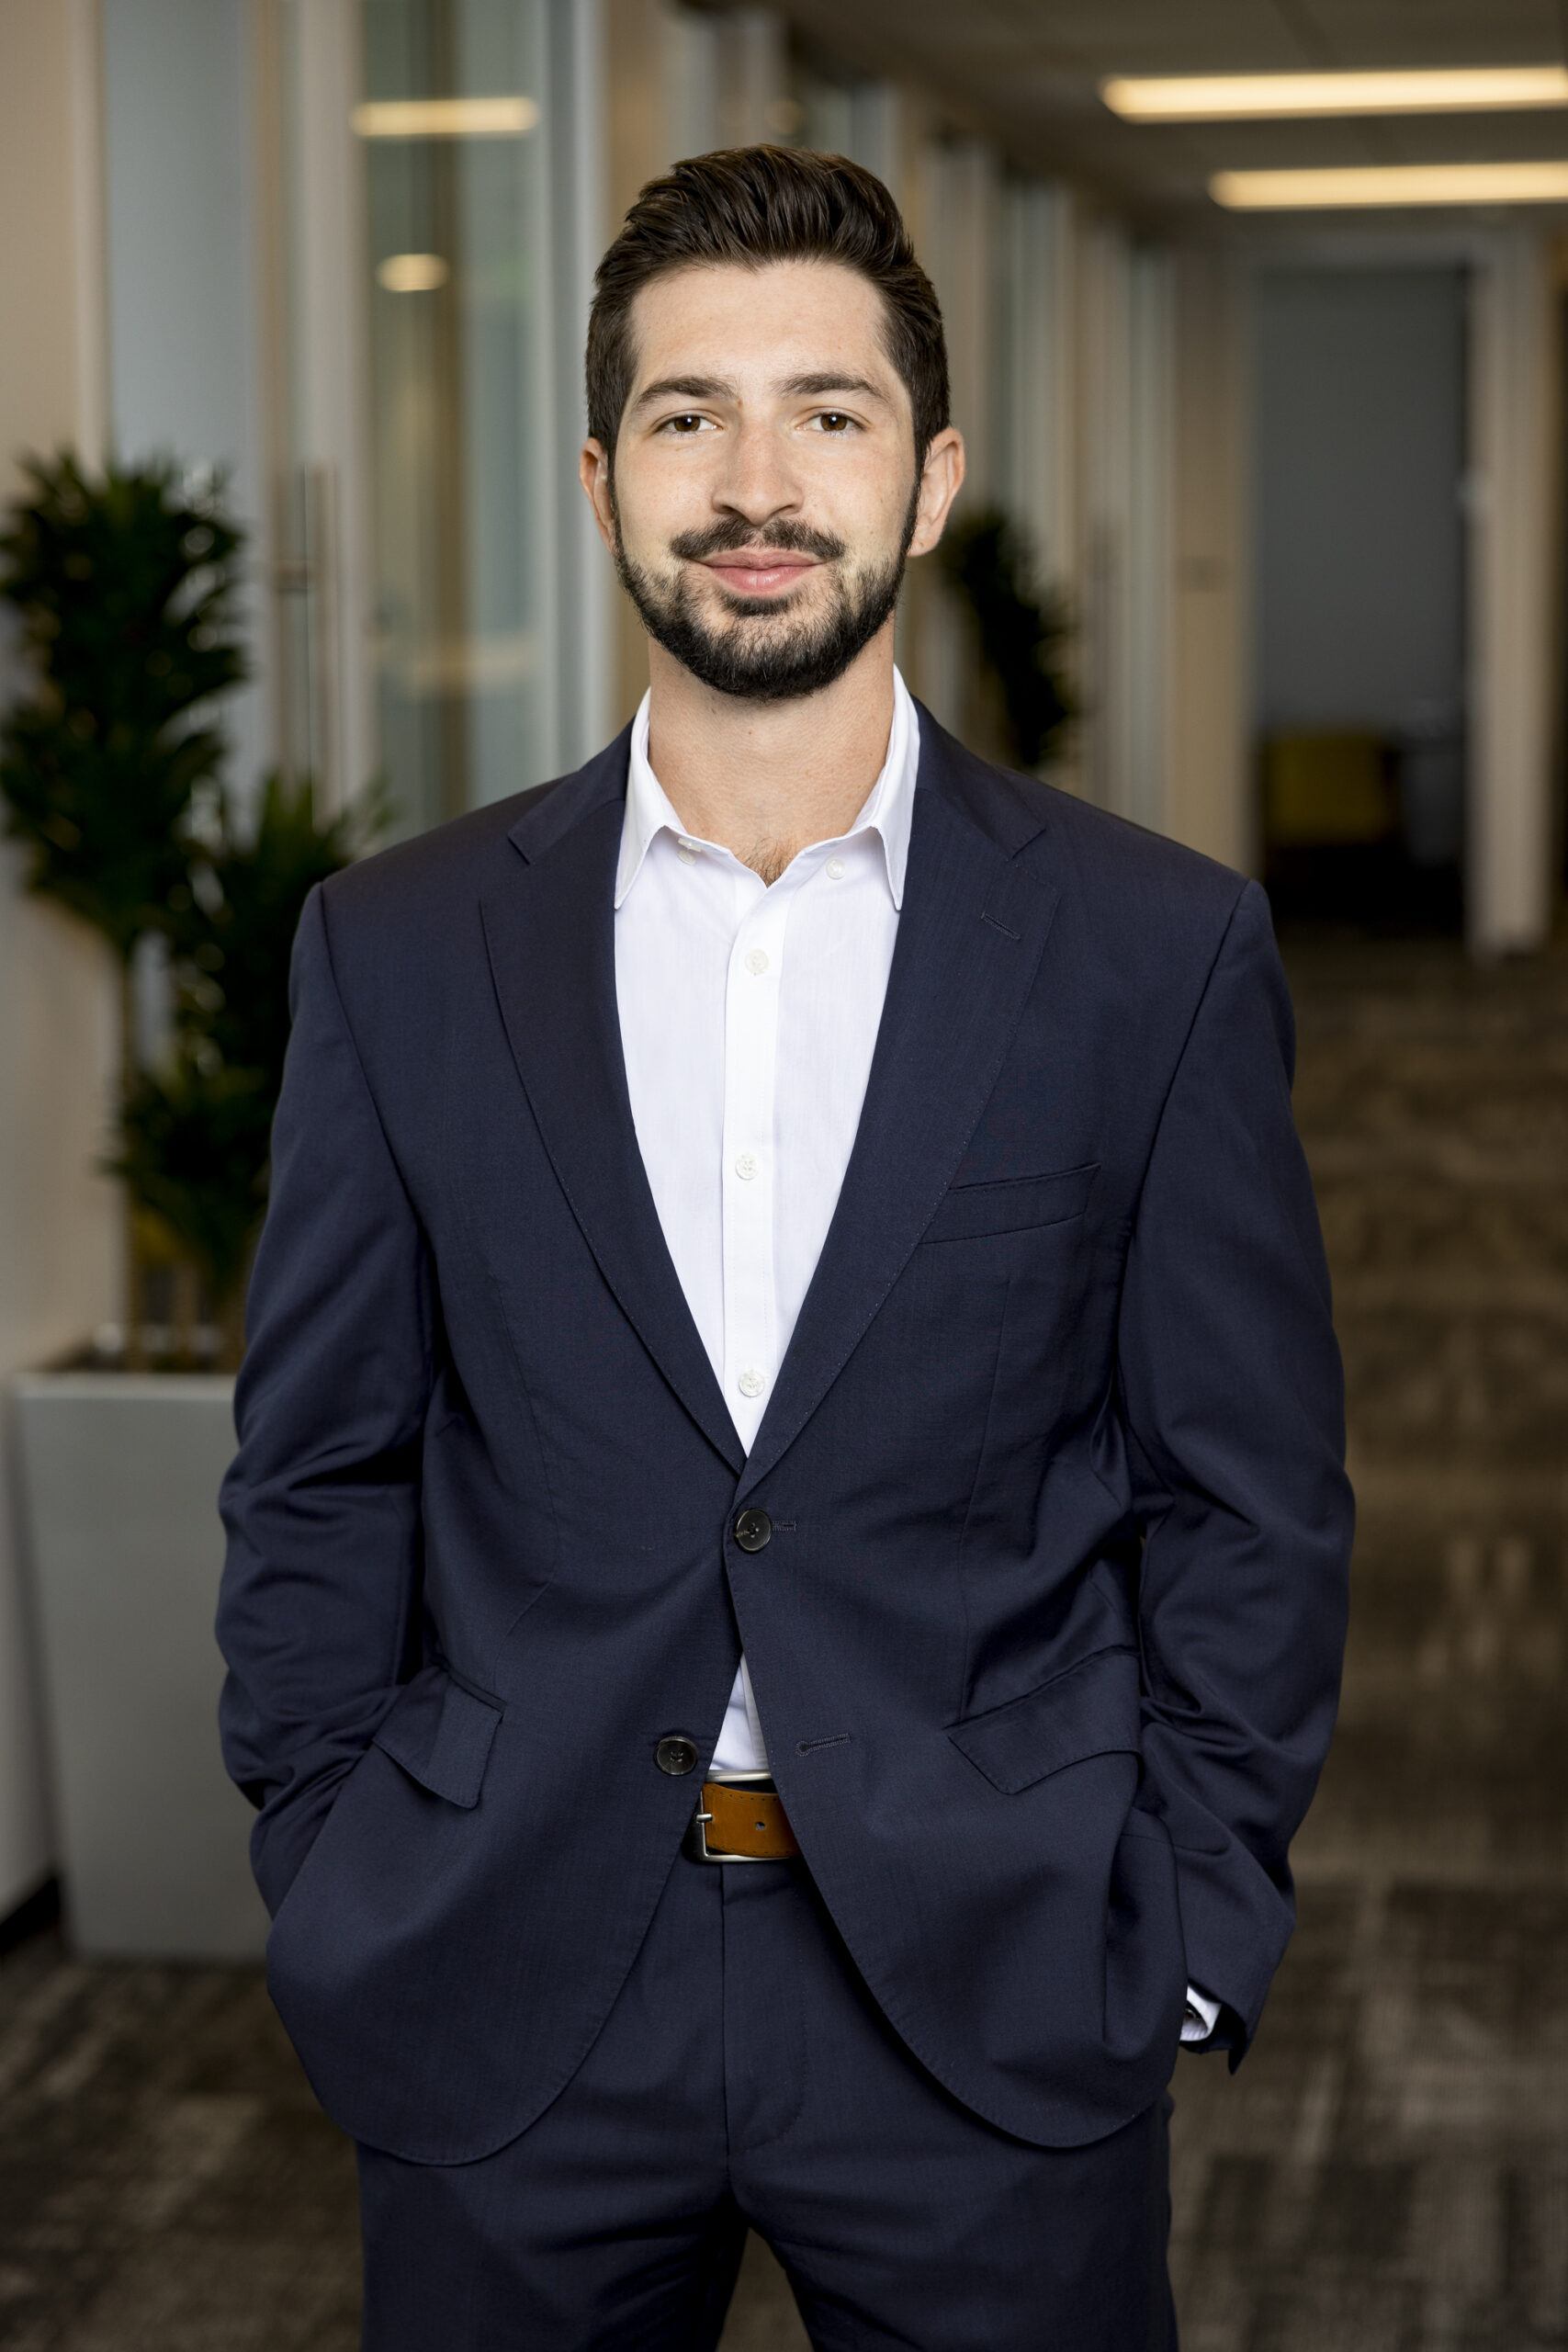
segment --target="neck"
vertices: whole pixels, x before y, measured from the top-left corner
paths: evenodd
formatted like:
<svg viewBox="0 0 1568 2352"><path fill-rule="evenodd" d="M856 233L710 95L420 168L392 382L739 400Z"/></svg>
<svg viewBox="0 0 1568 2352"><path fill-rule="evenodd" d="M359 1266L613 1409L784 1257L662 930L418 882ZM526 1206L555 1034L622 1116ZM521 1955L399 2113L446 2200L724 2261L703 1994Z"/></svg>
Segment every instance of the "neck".
<svg viewBox="0 0 1568 2352"><path fill-rule="evenodd" d="M886 756L893 715L893 623L891 618L834 685L797 701L753 702L716 693L705 685L656 643L650 643L649 763L686 832L726 847L772 882L803 847L847 831L874 786Z"/></svg>

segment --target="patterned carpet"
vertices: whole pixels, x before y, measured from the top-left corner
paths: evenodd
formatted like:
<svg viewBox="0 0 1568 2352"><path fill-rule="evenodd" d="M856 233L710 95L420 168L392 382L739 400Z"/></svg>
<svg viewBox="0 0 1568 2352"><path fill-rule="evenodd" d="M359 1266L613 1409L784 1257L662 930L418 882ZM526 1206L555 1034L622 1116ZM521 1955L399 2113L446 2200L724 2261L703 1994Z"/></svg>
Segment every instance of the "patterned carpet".
<svg viewBox="0 0 1568 2352"><path fill-rule="evenodd" d="M1359 1505L1352 1634L1340 1729L1317 1804L1296 1848L1302 1919L1252 2056L1235 2081L1201 2061L1179 2070L1174 2256L1187 2352L1525 2352L1568 2346L1568 958L1476 972L1439 947L1299 950L1291 961L1302 1035L1296 1102L1327 1236L1350 1398L1351 1468Z"/></svg>
<svg viewBox="0 0 1568 2352"><path fill-rule="evenodd" d="M1361 1507L1353 1638L1341 1731L1320 1799L1299 1845L1302 1923L1252 2056L1234 2081L1219 2063L1184 2060L1179 2071L1173 2260L1190 2352L1568 2352L1568 956L1477 973L1443 945L1298 943L1292 956L1303 1033L1297 1105L1319 1186L1349 1374L1354 1473ZM350 2152L317 2111L249 1972L80 1968L43 1932L0 1960L0 2342L11 2352L353 2352L358 2297ZM805 2342L778 2269L752 2245L725 2352L784 2352Z"/></svg>

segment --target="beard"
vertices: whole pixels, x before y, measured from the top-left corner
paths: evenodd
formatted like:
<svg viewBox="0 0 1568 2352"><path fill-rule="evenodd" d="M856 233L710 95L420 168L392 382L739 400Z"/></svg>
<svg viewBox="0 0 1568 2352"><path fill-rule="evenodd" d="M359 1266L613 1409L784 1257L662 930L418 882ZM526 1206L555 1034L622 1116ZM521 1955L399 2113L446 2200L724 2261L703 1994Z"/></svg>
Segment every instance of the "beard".
<svg viewBox="0 0 1568 2352"><path fill-rule="evenodd" d="M668 580L637 566L625 552L616 518L616 570L650 637L701 682L720 694L765 703L804 697L833 685L886 623L895 608L918 515L918 476L898 547L884 563L838 571L831 579L827 608L810 616L795 615L803 592L752 599L718 588L717 604L728 625L716 627L698 607L689 577L682 570ZM798 523L778 521L761 529L734 515L699 532L683 533L669 543L671 556L689 563L750 547L807 554L820 563L842 566L848 549L842 540Z"/></svg>

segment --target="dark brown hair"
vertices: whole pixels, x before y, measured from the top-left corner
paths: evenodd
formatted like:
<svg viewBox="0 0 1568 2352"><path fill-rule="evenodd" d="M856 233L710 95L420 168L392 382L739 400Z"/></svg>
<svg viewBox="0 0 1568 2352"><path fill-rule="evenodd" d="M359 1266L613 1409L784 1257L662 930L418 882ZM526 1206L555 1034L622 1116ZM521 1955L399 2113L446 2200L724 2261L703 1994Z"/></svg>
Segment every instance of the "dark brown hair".
<svg viewBox="0 0 1568 2352"><path fill-rule="evenodd" d="M845 158L766 145L713 152L683 162L643 188L599 266L587 340L586 374L589 432L612 456L635 372L630 311L637 291L659 275L685 266L726 264L755 268L787 260L829 260L856 271L876 287L885 300L886 351L910 394L917 456L921 462L933 437L949 424L949 380L941 309L890 193L874 175Z"/></svg>

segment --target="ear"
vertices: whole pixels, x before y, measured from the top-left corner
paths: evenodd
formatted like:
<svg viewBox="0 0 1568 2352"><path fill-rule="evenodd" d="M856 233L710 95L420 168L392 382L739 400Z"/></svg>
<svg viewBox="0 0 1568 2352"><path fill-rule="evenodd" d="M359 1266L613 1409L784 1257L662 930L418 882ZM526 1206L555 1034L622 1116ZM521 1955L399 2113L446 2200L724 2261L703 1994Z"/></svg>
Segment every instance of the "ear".
<svg viewBox="0 0 1568 2352"><path fill-rule="evenodd" d="M617 538L611 481L611 458L602 444L594 437L585 442L580 455L580 481L592 507L602 539L613 558L616 554Z"/></svg>
<svg viewBox="0 0 1568 2352"><path fill-rule="evenodd" d="M962 486L965 472L965 456L962 435L951 425L933 437L924 458L917 501L917 522L908 550L910 557L921 556L938 545L952 504Z"/></svg>

